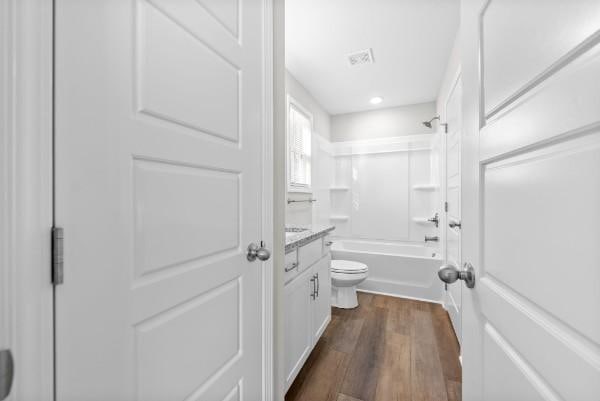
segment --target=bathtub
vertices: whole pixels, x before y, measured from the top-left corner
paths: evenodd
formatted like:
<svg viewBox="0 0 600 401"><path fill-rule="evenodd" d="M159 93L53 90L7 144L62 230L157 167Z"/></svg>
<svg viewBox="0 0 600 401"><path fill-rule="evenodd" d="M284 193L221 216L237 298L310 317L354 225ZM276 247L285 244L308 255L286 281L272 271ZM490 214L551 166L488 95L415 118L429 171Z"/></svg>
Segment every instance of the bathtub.
<svg viewBox="0 0 600 401"><path fill-rule="evenodd" d="M357 287L360 290L422 300L441 302L443 291L443 285L437 275L437 271L443 262L436 248L418 244L388 243L387 242L334 238L331 248L332 259L340 259L358 261L366 264L369 269L369 277Z"/></svg>

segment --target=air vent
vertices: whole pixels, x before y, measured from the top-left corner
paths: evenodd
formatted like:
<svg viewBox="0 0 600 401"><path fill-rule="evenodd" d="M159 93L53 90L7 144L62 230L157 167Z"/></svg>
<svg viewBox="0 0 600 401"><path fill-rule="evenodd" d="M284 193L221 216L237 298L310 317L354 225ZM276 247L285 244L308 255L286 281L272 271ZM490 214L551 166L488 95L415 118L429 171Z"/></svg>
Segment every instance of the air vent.
<svg viewBox="0 0 600 401"><path fill-rule="evenodd" d="M375 62L374 61L371 47L368 49L362 50L348 55L348 59L351 66L362 64L366 64Z"/></svg>

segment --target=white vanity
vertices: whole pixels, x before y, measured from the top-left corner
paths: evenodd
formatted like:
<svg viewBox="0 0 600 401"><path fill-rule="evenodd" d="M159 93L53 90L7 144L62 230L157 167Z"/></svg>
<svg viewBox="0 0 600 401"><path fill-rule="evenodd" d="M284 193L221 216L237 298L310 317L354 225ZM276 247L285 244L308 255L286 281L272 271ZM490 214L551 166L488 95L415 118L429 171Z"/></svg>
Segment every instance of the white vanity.
<svg viewBox="0 0 600 401"><path fill-rule="evenodd" d="M330 248L329 233L334 229L333 225L318 228L306 229L299 231L286 233L286 238L284 306L285 321L284 332L284 364L286 384L285 391L289 388L331 319L331 309Z"/></svg>

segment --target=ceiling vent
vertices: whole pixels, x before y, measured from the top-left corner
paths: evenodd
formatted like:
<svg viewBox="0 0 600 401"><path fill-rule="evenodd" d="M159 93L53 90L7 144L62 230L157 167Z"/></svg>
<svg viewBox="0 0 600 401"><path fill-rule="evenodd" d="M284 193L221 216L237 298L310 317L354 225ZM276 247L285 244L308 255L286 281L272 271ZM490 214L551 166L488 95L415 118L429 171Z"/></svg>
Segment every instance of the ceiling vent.
<svg viewBox="0 0 600 401"><path fill-rule="evenodd" d="M351 66L363 64L367 64L374 63L373 56L371 47L368 49L362 50L348 55L348 59Z"/></svg>

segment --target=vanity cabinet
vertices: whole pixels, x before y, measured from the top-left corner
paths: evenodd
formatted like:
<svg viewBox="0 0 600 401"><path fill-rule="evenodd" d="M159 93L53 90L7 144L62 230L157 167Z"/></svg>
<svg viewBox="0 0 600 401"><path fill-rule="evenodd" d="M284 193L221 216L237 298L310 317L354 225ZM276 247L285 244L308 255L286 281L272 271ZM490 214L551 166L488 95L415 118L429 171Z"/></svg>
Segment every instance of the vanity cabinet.
<svg viewBox="0 0 600 401"><path fill-rule="evenodd" d="M284 291L285 304L284 309L285 320L284 335L284 365L287 391L326 328L331 318L331 302L330 253L321 253L323 239L321 238L291 252L297 252L297 256L287 254L286 259L291 261L296 260L299 271L295 277L286 283Z"/></svg>

